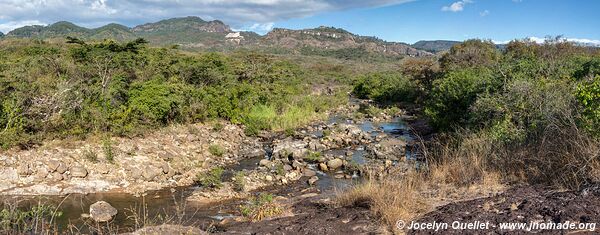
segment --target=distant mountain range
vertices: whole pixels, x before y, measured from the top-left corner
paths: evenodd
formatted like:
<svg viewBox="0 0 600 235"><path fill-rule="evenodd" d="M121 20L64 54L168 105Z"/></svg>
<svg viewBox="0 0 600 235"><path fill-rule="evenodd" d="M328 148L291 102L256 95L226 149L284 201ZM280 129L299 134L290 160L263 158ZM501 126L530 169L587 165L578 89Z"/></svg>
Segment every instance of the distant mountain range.
<svg viewBox="0 0 600 235"><path fill-rule="evenodd" d="M462 42L458 41L440 40L425 41L427 40L422 40L412 44L412 47L421 50L427 51L429 52L436 53L448 50L454 45Z"/></svg>
<svg viewBox="0 0 600 235"><path fill-rule="evenodd" d="M218 20L208 21L193 16L191 17L175 18L139 25L131 28L120 24L109 24L98 28L90 29L78 26L70 22L62 21L46 26L35 25L18 28L11 31L4 35L0 34L4 38L26 38L47 39L64 38L68 36L75 37L85 40L99 40L110 39L118 41L127 41L140 37L144 38L154 45L166 46L171 45L178 45L183 48L190 49L201 49L222 50L240 48L262 48L268 50L282 50L299 53L358 53L363 52L380 54L390 56L429 56L436 50L422 50L405 43L389 42L373 37L356 35L345 30L331 27L321 27L313 29L295 30L277 28L263 36L257 34L253 32L234 32L229 26Z"/></svg>

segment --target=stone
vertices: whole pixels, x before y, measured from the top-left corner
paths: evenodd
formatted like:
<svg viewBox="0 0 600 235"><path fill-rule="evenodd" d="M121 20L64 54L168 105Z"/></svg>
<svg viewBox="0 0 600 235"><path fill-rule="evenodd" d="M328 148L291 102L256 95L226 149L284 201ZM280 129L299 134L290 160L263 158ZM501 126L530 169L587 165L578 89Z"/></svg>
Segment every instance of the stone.
<svg viewBox="0 0 600 235"><path fill-rule="evenodd" d="M260 166L269 167L271 166L271 161L270 161L267 159L263 159L261 160L260 160L259 164Z"/></svg>
<svg viewBox="0 0 600 235"><path fill-rule="evenodd" d="M21 164L23 165L19 165L16 169L18 175L24 176L28 176L32 174L32 172L28 165L26 164Z"/></svg>
<svg viewBox="0 0 600 235"><path fill-rule="evenodd" d="M64 174L68 169L67 165L64 163L60 163L58 167L56 169L57 172L61 174Z"/></svg>
<svg viewBox="0 0 600 235"><path fill-rule="evenodd" d="M59 181L63 180L63 175L57 172L54 172L50 174L50 175L52 179L52 180Z"/></svg>
<svg viewBox="0 0 600 235"><path fill-rule="evenodd" d="M265 180L269 181L269 182L273 181L273 177L271 175L267 175L266 177L265 175Z"/></svg>
<svg viewBox="0 0 600 235"><path fill-rule="evenodd" d="M35 178L41 179L46 178L47 174L48 176L48 171L45 166L44 168L43 166L40 168L38 168L35 176L37 177Z"/></svg>
<svg viewBox="0 0 600 235"><path fill-rule="evenodd" d="M286 171L290 171L294 168L293 167L287 164L285 164L284 166L283 164L283 169Z"/></svg>
<svg viewBox="0 0 600 235"><path fill-rule="evenodd" d="M94 221L99 222L107 222L112 220L114 216L116 216L118 212L116 208L112 207L108 202L102 201L98 201L90 206L89 213L90 216Z"/></svg>
<svg viewBox="0 0 600 235"><path fill-rule="evenodd" d="M49 173L50 172L51 173L56 171L57 169L61 164L59 161L55 160L51 160L46 164L48 168Z"/></svg>
<svg viewBox="0 0 600 235"><path fill-rule="evenodd" d="M70 172L71 176L77 178L85 178L88 174L87 169L82 166L73 166L72 168L71 166Z"/></svg>
<svg viewBox="0 0 600 235"><path fill-rule="evenodd" d="M313 176L309 178L308 183L310 185L314 185L319 179L317 176Z"/></svg>
<svg viewBox="0 0 600 235"><path fill-rule="evenodd" d="M165 162L161 165L162 171L164 174L168 174L170 170L170 168L168 164L168 163Z"/></svg>
<svg viewBox="0 0 600 235"><path fill-rule="evenodd" d="M110 172L110 168L105 164L100 164L95 167L95 171L101 174L108 174Z"/></svg>
<svg viewBox="0 0 600 235"><path fill-rule="evenodd" d="M338 158L330 160L327 163L327 167L332 170L336 169L342 166L343 164L343 160Z"/></svg>
<svg viewBox="0 0 600 235"><path fill-rule="evenodd" d="M145 168L145 169L142 173L143 178L147 181L151 181L153 180L159 175L163 173L162 170L154 166L149 166Z"/></svg>
<svg viewBox="0 0 600 235"><path fill-rule="evenodd" d="M0 179L2 182L7 181L13 181L18 180L19 176L19 175L16 169L12 168L3 168L5 169L0 169Z"/></svg>
<svg viewBox="0 0 600 235"><path fill-rule="evenodd" d="M319 163L319 169L322 171L328 171L328 168L326 164L324 163Z"/></svg>
<svg viewBox="0 0 600 235"><path fill-rule="evenodd" d="M310 169L306 169L304 171L303 170L304 176L309 177L316 176L316 172Z"/></svg>
<svg viewBox="0 0 600 235"><path fill-rule="evenodd" d="M295 169L301 169L304 165L298 161L296 160L294 160L292 164L292 167Z"/></svg>

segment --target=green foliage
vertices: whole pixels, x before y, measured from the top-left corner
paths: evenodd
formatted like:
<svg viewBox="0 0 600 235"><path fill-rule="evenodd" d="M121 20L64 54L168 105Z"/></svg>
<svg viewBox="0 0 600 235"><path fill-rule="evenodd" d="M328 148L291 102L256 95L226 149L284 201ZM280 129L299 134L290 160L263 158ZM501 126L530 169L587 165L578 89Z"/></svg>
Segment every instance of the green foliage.
<svg viewBox="0 0 600 235"><path fill-rule="evenodd" d="M106 160L110 163L114 163L114 159L115 155L112 141L111 142L110 138L105 138L102 143L102 147L104 154Z"/></svg>
<svg viewBox="0 0 600 235"><path fill-rule="evenodd" d="M49 227L54 226L54 224L48 224L54 221L59 217L61 217L63 213L52 206L40 204L33 206L30 210L26 211L19 209L7 209L7 208L0 210L0 233L32 233L35 231L42 233L46 231L50 232Z"/></svg>
<svg viewBox="0 0 600 235"><path fill-rule="evenodd" d="M304 158L305 161L315 163L321 162L322 158L323 160L321 152L312 152L312 151L308 153Z"/></svg>
<svg viewBox="0 0 600 235"><path fill-rule="evenodd" d="M84 155L85 159L86 159L91 162L96 163L98 162L98 157L96 152L90 149L84 151Z"/></svg>
<svg viewBox="0 0 600 235"><path fill-rule="evenodd" d="M453 127L453 125L461 125L468 124L469 117L469 110L472 104L476 101L478 96L493 92L501 86L501 81L499 81L489 69L462 69L460 70L452 71L444 75L441 79L434 81L433 86L427 105L425 112L431 119L433 124L440 129L447 129Z"/></svg>
<svg viewBox="0 0 600 235"><path fill-rule="evenodd" d="M215 167L208 171L209 172L204 172L197 175L197 179L200 185L205 187L214 188L218 188L222 187L222 176L225 170L221 167Z"/></svg>
<svg viewBox="0 0 600 235"><path fill-rule="evenodd" d="M136 135L148 130L175 123L185 124L217 119L224 119L236 124L244 124L248 135L256 135L262 130L275 130L280 131L294 129L316 119L322 118L324 111L334 108L346 101L342 91L326 95L309 95L313 84L333 75L330 70L310 70L310 66L289 61L283 58L253 52L243 51L228 55L218 53L184 54L172 49L145 47L146 41L141 39L123 43L108 40L98 43L86 42L74 36L65 44L52 44L41 41L7 41L0 51L0 143L1 148L8 148L16 145L29 146L48 138L77 137L83 138L90 133L125 135ZM337 77L343 72L336 72Z"/></svg>
<svg viewBox="0 0 600 235"><path fill-rule="evenodd" d="M414 101L418 94L418 91L415 83L406 77L399 74L389 72L391 73L378 73L370 74L360 77L355 83L353 91L353 94L362 99L372 99L378 102L386 103L397 102L410 102Z"/></svg>
<svg viewBox="0 0 600 235"><path fill-rule="evenodd" d="M240 192L245 191L246 185L246 181L245 174L243 171L239 171L234 175L233 182L233 189Z"/></svg>
<svg viewBox="0 0 600 235"><path fill-rule="evenodd" d="M586 129L596 136L600 137L600 75L596 75L592 81L586 82L581 84L577 87L576 96L577 99L583 108L583 124Z"/></svg>
<svg viewBox="0 0 600 235"><path fill-rule="evenodd" d="M274 200L274 195L266 193L261 193L256 197L252 197L246 204L240 206L240 212L242 216L246 217L252 221L258 221L281 214L283 212L283 208L278 204Z"/></svg>
<svg viewBox="0 0 600 235"><path fill-rule="evenodd" d="M211 145L210 144L208 151L209 149L209 154L210 152L213 156L220 157L224 155L226 151L224 148L219 145L215 144Z"/></svg>

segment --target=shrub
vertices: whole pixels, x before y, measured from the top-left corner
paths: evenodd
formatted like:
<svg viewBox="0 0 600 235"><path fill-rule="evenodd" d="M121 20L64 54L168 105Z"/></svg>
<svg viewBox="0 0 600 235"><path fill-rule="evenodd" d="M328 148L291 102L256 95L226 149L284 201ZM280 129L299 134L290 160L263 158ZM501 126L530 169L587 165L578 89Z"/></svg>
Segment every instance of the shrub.
<svg viewBox="0 0 600 235"><path fill-rule="evenodd" d="M378 102L386 103L397 102L410 102L415 100L418 94L418 89L415 83L406 77L397 73L388 72L390 73L379 73L369 74L361 77L354 83L353 93L357 98L366 99L372 99Z"/></svg>
<svg viewBox="0 0 600 235"><path fill-rule="evenodd" d="M130 92L129 109L141 122L153 125L161 124L165 124L177 118L180 111L180 106L183 100L183 97L178 87L164 82L159 79L155 79L150 81L137 84L135 84Z"/></svg>
<svg viewBox="0 0 600 235"><path fill-rule="evenodd" d="M283 208L273 200L274 196L271 194L266 193L262 193L257 197L252 197L246 204L240 206L240 211L243 216L246 217L252 221L258 221L278 215L283 212Z"/></svg>
<svg viewBox="0 0 600 235"><path fill-rule="evenodd" d="M104 154L106 160L110 163L114 163L114 153L113 144L110 138L105 138L102 143L102 147Z"/></svg>
<svg viewBox="0 0 600 235"><path fill-rule="evenodd" d="M236 173L233 180L233 189L240 192L245 191L246 186L246 182L245 173L241 171L240 171Z"/></svg>
<svg viewBox="0 0 600 235"><path fill-rule="evenodd" d="M226 151L224 148L219 145L215 144L211 145L210 144L208 151L209 149L209 154L210 152L213 156L220 157L224 155Z"/></svg>
<svg viewBox="0 0 600 235"><path fill-rule="evenodd" d="M496 90L501 84L494 76L490 70L484 69L464 69L447 73L444 77L438 80L434 81L433 88L426 106L425 112L431 119L434 126L440 129L449 129L457 125L463 125L468 124L469 114L469 109L479 96Z"/></svg>
<svg viewBox="0 0 600 235"><path fill-rule="evenodd" d="M310 151L304 158L304 160L308 162L317 163L321 161L322 160L322 156L321 152L314 152Z"/></svg>
<svg viewBox="0 0 600 235"><path fill-rule="evenodd" d="M98 162L98 160L97 153L93 150L89 149L84 151L84 157L89 161L94 163Z"/></svg>
<svg viewBox="0 0 600 235"><path fill-rule="evenodd" d="M592 81L582 83L578 87L576 93L576 97L579 102L583 108L583 124L586 129L591 133L600 138L600 75L596 75Z"/></svg>
<svg viewBox="0 0 600 235"><path fill-rule="evenodd" d="M197 179L200 184L201 185L205 187L215 188L219 188L222 187L222 176L225 170L221 167L216 167L211 169L207 172L205 172L198 174Z"/></svg>

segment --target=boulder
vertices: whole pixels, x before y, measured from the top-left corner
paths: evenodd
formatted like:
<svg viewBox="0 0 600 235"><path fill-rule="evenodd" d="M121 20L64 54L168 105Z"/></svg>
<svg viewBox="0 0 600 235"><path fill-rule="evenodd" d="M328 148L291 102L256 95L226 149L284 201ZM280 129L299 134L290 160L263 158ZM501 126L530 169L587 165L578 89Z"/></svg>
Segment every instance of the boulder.
<svg viewBox="0 0 600 235"><path fill-rule="evenodd" d="M32 172L28 165L26 164L20 164L16 169L17 173L22 176L28 176L32 174Z"/></svg>
<svg viewBox="0 0 600 235"><path fill-rule="evenodd" d="M309 177L316 176L316 172L310 169L304 169L303 174L305 175L303 176Z"/></svg>
<svg viewBox="0 0 600 235"><path fill-rule="evenodd" d="M90 216L94 221L99 222L107 222L113 219L114 216L118 213L117 209L111 206L108 202L102 201L98 201L90 206L89 213Z"/></svg>
<svg viewBox="0 0 600 235"><path fill-rule="evenodd" d="M56 169L57 172L61 174L64 174L68 169L67 165L64 163L60 163Z"/></svg>
<svg viewBox="0 0 600 235"><path fill-rule="evenodd" d="M73 166L72 168L71 166L70 172L71 176L77 178L84 178L88 175L88 171L82 166Z"/></svg>
<svg viewBox="0 0 600 235"><path fill-rule="evenodd" d="M316 176L311 176L313 177L309 178L308 183L309 185L313 185L320 179Z"/></svg>
<svg viewBox="0 0 600 235"><path fill-rule="evenodd" d="M332 170L336 169L342 166L343 164L343 160L338 158L330 160L327 163L327 167Z"/></svg>
<svg viewBox="0 0 600 235"><path fill-rule="evenodd" d="M272 163L267 159L262 159L261 161L260 159L259 166L270 167Z"/></svg>
<svg viewBox="0 0 600 235"><path fill-rule="evenodd" d="M326 164L324 163L319 163L319 169L322 171L328 171L328 168Z"/></svg>
<svg viewBox="0 0 600 235"><path fill-rule="evenodd" d="M154 166L147 166L142 173L143 178L147 181L151 181L161 174L163 174L163 170L158 168Z"/></svg>
<svg viewBox="0 0 600 235"><path fill-rule="evenodd" d="M57 169L61 164L59 161L55 160L51 160L46 164L48 168L49 173L50 172L51 173L56 171Z"/></svg>

